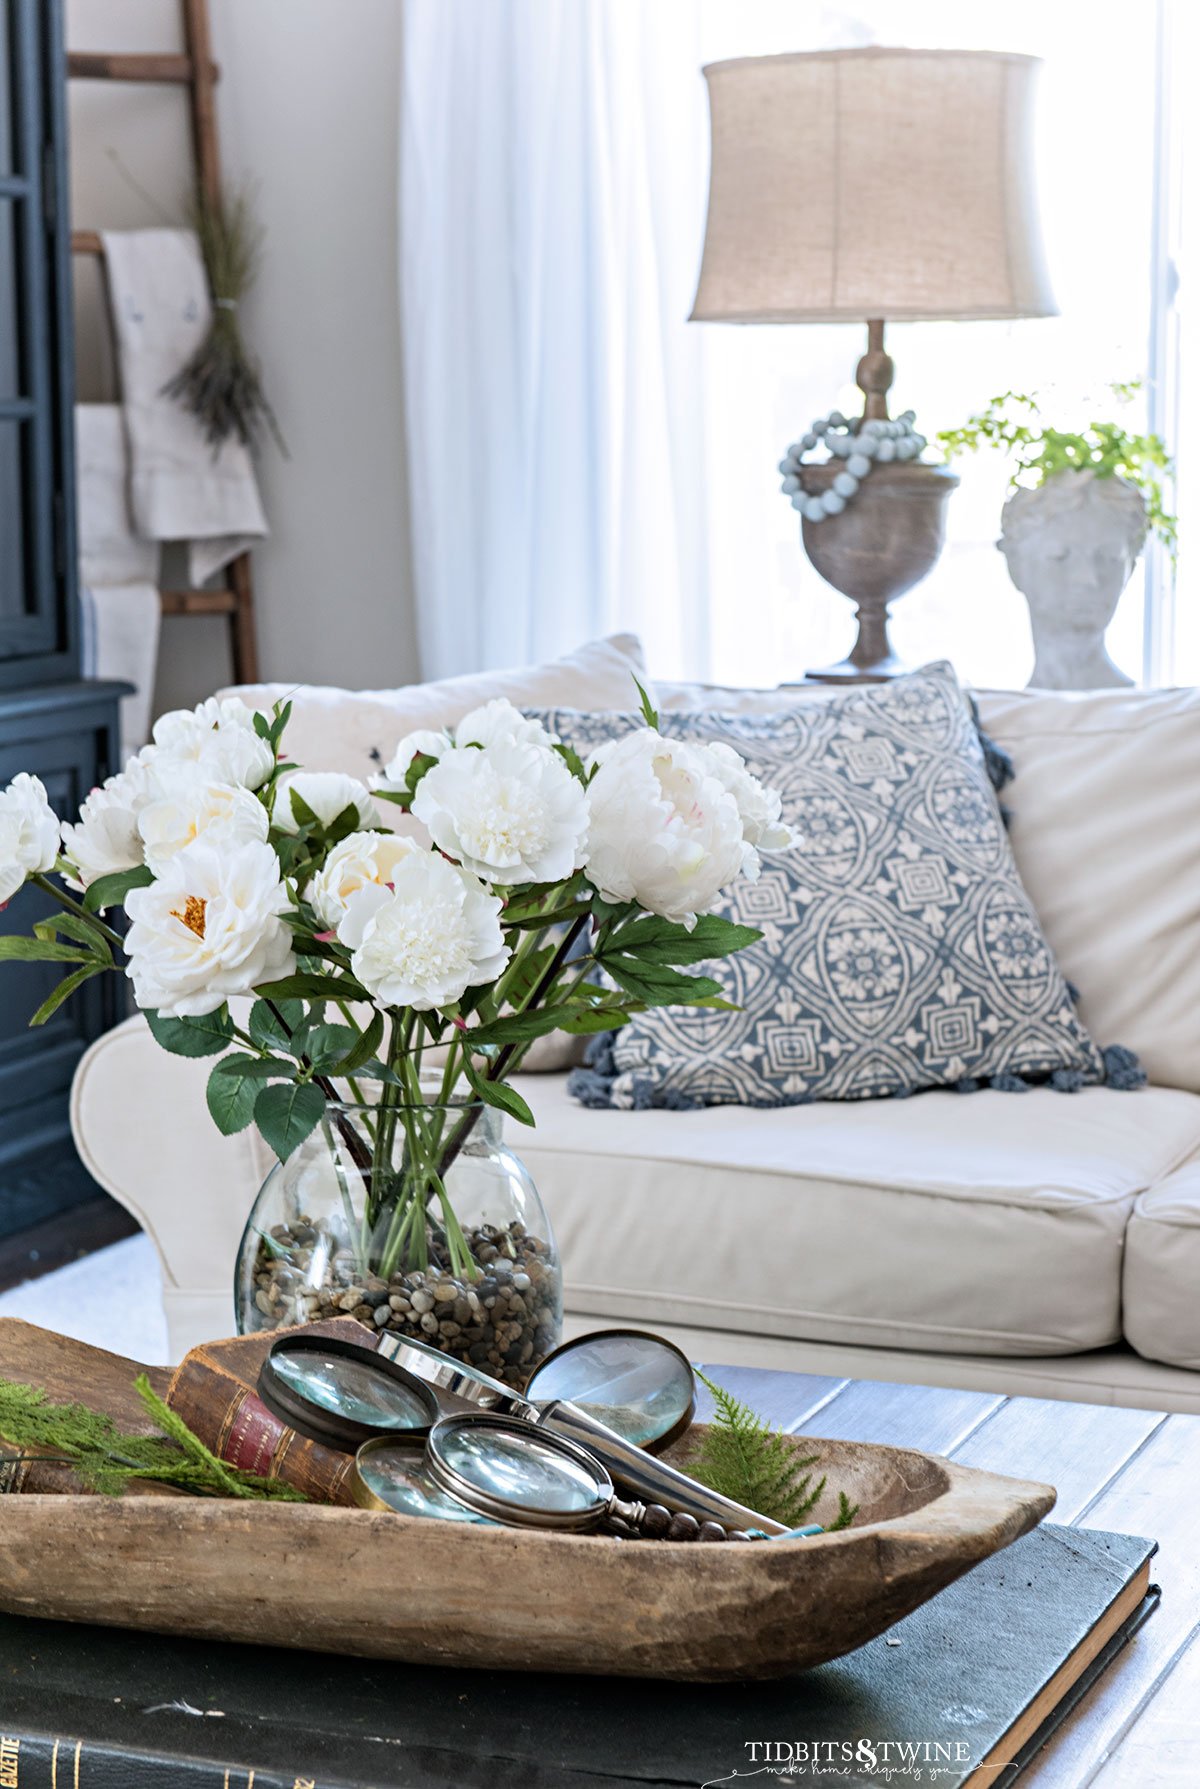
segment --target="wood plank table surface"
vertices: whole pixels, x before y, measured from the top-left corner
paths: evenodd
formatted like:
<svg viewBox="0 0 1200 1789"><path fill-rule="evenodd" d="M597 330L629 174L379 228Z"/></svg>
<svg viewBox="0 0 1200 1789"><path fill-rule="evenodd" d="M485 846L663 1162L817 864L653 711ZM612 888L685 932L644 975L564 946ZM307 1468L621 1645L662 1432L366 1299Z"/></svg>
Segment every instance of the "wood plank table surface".
<svg viewBox="0 0 1200 1789"><path fill-rule="evenodd" d="M1160 1543L1151 1576L1164 1590L1161 1604L1020 1777L1020 1789L1200 1789L1200 1417L881 1382L843 1380L760 1369L705 1364L702 1370L769 1421L792 1432L916 1447L970 1465L1056 1485L1059 1501L1049 1520L1062 1525L1122 1531L1154 1538ZM707 1421L713 1406L704 1390L696 1415Z"/></svg>

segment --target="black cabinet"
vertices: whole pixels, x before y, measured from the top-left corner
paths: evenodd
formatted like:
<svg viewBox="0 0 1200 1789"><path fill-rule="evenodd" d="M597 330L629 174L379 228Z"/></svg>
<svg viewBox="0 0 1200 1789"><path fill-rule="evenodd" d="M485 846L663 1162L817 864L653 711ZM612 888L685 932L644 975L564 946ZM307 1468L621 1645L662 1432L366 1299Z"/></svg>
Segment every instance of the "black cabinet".
<svg viewBox="0 0 1200 1789"><path fill-rule="evenodd" d="M22 769L41 777L57 810L71 818L90 789L116 768L118 686L79 681L73 487L72 345L66 172L65 73L60 0L0 0L0 788ZM71 1237L95 1240L122 1227L113 1207L81 1166L71 1143L67 1101L74 1067L87 1043L118 1018L123 988L115 976L89 985L37 1031L27 1029L28 1018L58 979L52 965L0 964L0 1282L17 1277L32 1255L34 1267L73 1252ZM0 929L27 933L45 899L27 887L0 917Z"/></svg>

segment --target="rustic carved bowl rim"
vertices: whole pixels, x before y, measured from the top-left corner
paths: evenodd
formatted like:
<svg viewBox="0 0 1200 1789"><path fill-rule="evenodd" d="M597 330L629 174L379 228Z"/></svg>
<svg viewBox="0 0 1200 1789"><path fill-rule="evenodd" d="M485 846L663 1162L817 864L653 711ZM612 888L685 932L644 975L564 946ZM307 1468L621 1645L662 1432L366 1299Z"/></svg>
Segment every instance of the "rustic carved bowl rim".
<svg viewBox="0 0 1200 1789"><path fill-rule="evenodd" d="M934 1494L897 1515L810 1539L701 1547L451 1524L352 1509L159 1497L125 1498L25 1495L0 1498L0 1608L10 1613L439 1665L721 1681L779 1678L836 1658L877 1636L977 1563L1035 1527L1055 1503L1052 1488L970 1468L916 1450L803 1436L795 1444L819 1450L831 1483L853 1471L921 1476ZM494 1606L498 1569L502 1572L506 1632L499 1652ZM362 1622L363 1597L370 1597L375 1618Z"/></svg>

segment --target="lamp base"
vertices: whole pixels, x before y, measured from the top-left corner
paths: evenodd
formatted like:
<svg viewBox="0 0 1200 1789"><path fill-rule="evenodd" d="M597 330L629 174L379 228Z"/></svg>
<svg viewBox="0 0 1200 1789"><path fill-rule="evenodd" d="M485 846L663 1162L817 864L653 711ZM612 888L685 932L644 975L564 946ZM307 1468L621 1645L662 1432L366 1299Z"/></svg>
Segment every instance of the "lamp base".
<svg viewBox="0 0 1200 1789"><path fill-rule="evenodd" d="M909 462L876 464L844 511L816 522L802 521L802 540L809 559L827 583L857 604L858 637L846 660L825 669L807 673L816 681L843 683L886 681L910 669L893 651L888 634L889 605L925 577L939 558L945 539L945 504L960 480L944 468ZM830 486L843 468L838 461L804 467L804 487L817 496Z"/></svg>

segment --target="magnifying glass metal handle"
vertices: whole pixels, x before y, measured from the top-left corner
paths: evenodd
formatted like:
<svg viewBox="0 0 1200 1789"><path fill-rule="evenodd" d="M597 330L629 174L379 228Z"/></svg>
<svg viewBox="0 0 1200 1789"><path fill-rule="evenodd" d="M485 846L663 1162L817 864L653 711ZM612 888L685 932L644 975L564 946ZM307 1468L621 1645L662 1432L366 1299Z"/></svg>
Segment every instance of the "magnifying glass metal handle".
<svg viewBox="0 0 1200 1789"><path fill-rule="evenodd" d="M719 1494L627 1440L577 1406L557 1400L542 1406L535 1419L539 1425L584 1447L599 1459L621 1492L649 1504L661 1504L677 1512L693 1515L698 1521L711 1520L736 1530L758 1529L772 1536L788 1532L782 1525Z"/></svg>

